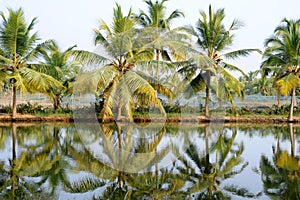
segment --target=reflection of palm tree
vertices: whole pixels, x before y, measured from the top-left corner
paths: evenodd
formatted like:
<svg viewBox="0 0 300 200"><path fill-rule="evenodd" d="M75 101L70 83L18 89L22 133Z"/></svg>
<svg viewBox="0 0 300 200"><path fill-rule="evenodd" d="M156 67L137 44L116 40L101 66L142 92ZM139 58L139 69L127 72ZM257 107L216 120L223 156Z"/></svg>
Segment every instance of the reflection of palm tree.
<svg viewBox="0 0 300 200"><path fill-rule="evenodd" d="M224 129L220 129L219 138L212 147L209 147L209 128L208 125L205 129L205 157L201 156L197 145L191 142L189 146L186 150L185 155L179 158L183 165L177 167L187 182L192 183L192 186L187 189L189 194L197 194L199 199L226 199L230 198L228 195L220 190L220 186L223 181L234 176L235 175L241 173L248 163L244 162L241 156L244 150L243 145L234 143L235 138L237 134L236 128L230 136L226 133ZM233 194L248 197L253 197L257 195L248 193L248 191L244 188L239 188L236 186L232 185L223 187L224 190ZM211 152L215 152L216 155L214 164L211 160L210 156ZM236 166L240 166L240 169L236 170Z"/></svg>
<svg viewBox="0 0 300 200"><path fill-rule="evenodd" d="M129 177L127 180L127 184L131 187L131 189L128 194L129 197L133 199L147 198L156 199L183 199L186 195L183 190L184 184L185 186L185 181L171 171L167 170L161 170L158 177L151 172L144 173Z"/></svg>
<svg viewBox="0 0 300 200"><path fill-rule="evenodd" d="M66 170L69 166L68 162L66 161L65 156L67 152L66 146L67 144L66 143L62 144L61 141L60 132L60 128L54 125L53 130L53 135L47 134L44 135L44 142L42 150L38 153L32 152L30 152L31 155L35 155L35 157L44 157L46 160L47 167L43 168L40 173L36 173L41 176L41 180L37 183L41 185L47 181L49 182L49 186L51 189L51 194L54 195L56 191L56 190L61 184L65 185L69 185L69 181L67 177ZM47 162L48 159L52 162Z"/></svg>
<svg viewBox="0 0 300 200"><path fill-rule="evenodd" d="M282 151L280 147L279 138L277 142L277 149L273 148L273 160L271 161L264 155L262 155L260 163L260 167L261 177L264 187L264 191L270 198L274 199L278 198L283 199L300 199L300 165L299 167L300 158L294 156L294 148L293 126L289 124L289 130L291 134L291 155L289 155L287 151Z"/></svg>
<svg viewBox="0 0 300 200"><path fill-rule="evenodd" d="M42 166L44 167L51 162L50 160L46 161L43 157L34 157L36 156L31 157L31 155L23 151L19 158L17 158L16 145L17 147L17 126L14 122L12 125L12 159L9 166L5 166L4 163L1 163L0 168L1 173L0 180L0 191L1 189L0 197L4 199L27 199L32 198L41 199L45 199L51 197L46 192L40 189L39 185L35 182L26 180L27 181L23 181L25 176L34 176L40 172ZM40 163L46 164L44 165Z"/></svg>
<svg viewBox="0 0 300 200"><path fill-rule="evenodd" d="M78 148L69 147L69 151L72 157L74 157L76 161L76 170L85 171L91 173L95 178L85 178L81 180L79 184L74 185L74 183L66 187L67 191L80 193L89 190L93 190L104 185L104 180L109 182L103 195L104 196L108 195L109 192L111 196L123 194L124 191L127 191L126 181L133 175L130 173L135 173L150 169L157 162L163 159L169 151L168 147L162 149L156 153L154 151L159 143L160 137L152 142L147 141L143 139L135 140L133 133L133 126L126 126L116 123L114 126L110 125L101 125L102 130L99 141L100 141L102 150L101 157L106 159L103 160L98 157L99 152L93 150L96 148L90 149L88 144L79 140L84 149L78 151ZM165 129L162 129L160 135L164 133Z"/></svg>

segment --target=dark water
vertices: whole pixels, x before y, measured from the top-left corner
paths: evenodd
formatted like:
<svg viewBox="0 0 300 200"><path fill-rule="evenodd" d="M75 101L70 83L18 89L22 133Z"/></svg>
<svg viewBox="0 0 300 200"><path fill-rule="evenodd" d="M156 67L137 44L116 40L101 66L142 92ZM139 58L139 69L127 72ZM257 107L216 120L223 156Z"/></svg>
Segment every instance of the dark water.
<svg viewBox="0 0 300 200"><path fill-rule="evenodd" d="M0 199L289 199L294 200L300 198L300 125L237 125L231 126L222 124L198 125L188 124L174 125L152 124L102 124L80 124L0 124Z"/></svg>

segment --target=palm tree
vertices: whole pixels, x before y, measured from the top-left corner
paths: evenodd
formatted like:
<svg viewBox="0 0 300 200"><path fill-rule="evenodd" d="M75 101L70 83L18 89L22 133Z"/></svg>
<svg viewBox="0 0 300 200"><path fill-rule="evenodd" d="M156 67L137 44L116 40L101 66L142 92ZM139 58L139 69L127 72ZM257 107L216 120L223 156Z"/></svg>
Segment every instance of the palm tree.
<svg viewBox="0 0 300 200"><path fill-rule="evenodd" d="M169 16L166 16L166 11L167 7L163 4L169 0L165 0L157 1L155 3L150 0L144 0L144 1L148 6L148 15L146 12L142 11L137 15L138 19L141 26L145 28L150 27L156 28L171 29L170 26L172 21L180 17L184 17L184 13L177 9L172 12Z"/></svg>
<svg viewBox="0 0 300 200"><path fill-rule="evenodd" d="M176 18L184 17L184 13L177 9L172 12L169 16L166 16L166 12L167 8L165 5L166 0L152 2L152 0L144 0L148 7L148 12L140 11L140 13L135 16L137 19L139 24L143 29L147 29L147 33L150 41L148 47L154 51L154 58L157 62L156 65L151 65L155 70L155 75L156 79L159 79L159 73L166 68L175 68L171 65L163 65L163 69L161 65L160 60L170 61L173 59L182 59L185 50L188 45L184 40L190 38L186 34L181 31L180 32L181 28L171 29L171 24Z"/></svg>
<svg viewBox="0 0 300 200"><path fill-rule="evenodd" d="M61 108L61 104L63 97L72 94L72 86L76 76L79 74L81 66L80 62L71 60L72 54L76 45L69 48L64 51L61 51L57 43L52 41L48 47L48 49L43 53L41 57L44 60L38 65L34 65L34 69L50 76L61 82L65 86L64 88L58 87L54 88L47 94L52 100L54 109L57 110Z"/></svg>
<svg viewBox="0 0 300 200"><path fill-rule="evenodd" d="M2 18L2 22L0 26L0 68L2 73L5 72L5 80L12 84L13 92L13 103L12 118L16 118L17 96L16 98L17 89L21 89L23 93L27 91L32 92L38 91L46 94L52 87L63 88L63 86L56 80L54 78L39 72L31 68L32 63L39 55L42 50L49 42L38 44L39 39L36 33L31 34L38 18L34 18L28 25L26 22L23 11L20 7L17 11L8 8L8 18L2 11L0 14Z"/></svg>
<svg viewBox="0 0 300 200"><path fill-rule="evenodd" d="M81 59L89 64L98 65L100 64L105 66L90 73L78 78L76 89L79 92L88 92L86 87L80 88L83 84L94 91L98 92L98 97L103 100L103 107L100 113L102 120L113 116L115 111L115 116L117 120L121 119L123 112L132 122L132 110L135 104L142 106L148 105L158 107L161 113L165 114L162 104L156 95L156 91L167 96L171 96L171 91L157 80L140 71L136 71L135 67L144 63L152 60L153 56L153 52L144 47L148 44L145 34L142 38L136 27L136 20L132 17L132 12L130 9L127 15L123 15L121 8L117 3L114 13L113 22L111 26L102 21L99 28L95 30L95 44L105 50L107 57L94 53L83 51L77 51L75 55L77 59Z"/></svg>
<svg viewBox="0 0 300 200"><path fill-rule="evenodd" d="M300 20L289 20L284 18L279 26L275 27L274 34L270 38L266 39L265 44L266 49L263 54L263 61L261 66L264 70L266 75L273 70L276 82L282 94L286 96L291 92L291 97L290 110L288 120L293 122L293 110L295 103L295 87L299 85L299 72L300 68L299 64L300 54L300 34L299 30L300 24Z"/></svg>
<svg viewBox="0 0 300 200"><path fill-rule="evenodd" d="M274 91L273 83L272 79L268 78L263 76L262 78L258 79L254 82L252 86L256 89L257 92L264 96L270 96L275 94L275 89Z"/></svg>
<svg viewBox="0 0 300 200"><path fill-rule="evenodd" d="M218 9L214 13L210 4L208 15L203 11L200 12L201 18L199 18L195 28L191 27L191 33L197 37L197 45L201 51L197 53L207 56L213 63L213 65L204 62L202 65L196 64L195 68L199 71L189 69L190 65L184 70L194 71L194 77L190 84L199 90L205 89L206 96L205 101L205 116L209 116L209 104L211 81L211 76L216 76L219 89L220 98L225 98L229 100L233 106L232 94L237 94L240 98L243 94L242 91L243 85L233 76L226 69L238 71L245 75L243 71L237 67L224 61L223 59L235 59L241 56L245 56L254 51L260 52L256 49L244 49L227 52L226 51L233 43L234 35L232 32L240 28L243 24L238 20L233 20L233 21L228 29L225 27L224 22L225 14L224 9ZM231 88L233 84L235 87Z"/></svg>

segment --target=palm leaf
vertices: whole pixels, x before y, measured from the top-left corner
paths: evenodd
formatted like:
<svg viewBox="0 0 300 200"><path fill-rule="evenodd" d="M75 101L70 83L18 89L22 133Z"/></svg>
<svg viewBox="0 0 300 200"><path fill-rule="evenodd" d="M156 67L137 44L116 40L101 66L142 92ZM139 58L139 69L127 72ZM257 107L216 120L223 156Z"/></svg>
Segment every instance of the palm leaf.
<svg viewBox="0 0 300 200"><path fill-rule="evenodd" d="M295 87L298 85L299 85L299 78L294 74L291 73L281 78L276 82L279 87L282 94L286 96L288 96L289 92Z"/></svg>
<svg viewBox="0 0 300 200"><path fill-rule="evenodd" d="M88 52L90 51L78 50L74 50L72 53L72 54L76 60L77 60L88 65L94 65L98 66L102 64L108 64L106 63L110 60L96 53Z"/></svg>
<svg viewBox="0 0 300 200"><path fill-rule="evenodd" d="M62 90L64 89L64 86L58 81L52 77L48 75L40 73L34 70L27 68L22 68L20 71L21 76L23 77L23 81L22 81L27 87L28 91L32 92L34 91L38 91L42 93L46 93L46 94L53 88L58 88Z"/></svg>
<svg viewBox="0 0 300 200"><path fill-rule="evenodd" d="M225 53L219 56L224 56L226 58L231 59L235 59L242 56L245 57L243 56L248 56L249 54L253 52L258 52L256 53L262 54L262 51L258 49L240 49L242 50L237 50L230 52Z"/></svg>
<svg viewBox="0 0 300 200"><path fill-rule="evenodd" d="M248 76L243 70L238 67L228 63L224 62L223 61L224 67L224 68L229 70L232 71L236 71L240 72L243 76L247 77Z"/></svg>

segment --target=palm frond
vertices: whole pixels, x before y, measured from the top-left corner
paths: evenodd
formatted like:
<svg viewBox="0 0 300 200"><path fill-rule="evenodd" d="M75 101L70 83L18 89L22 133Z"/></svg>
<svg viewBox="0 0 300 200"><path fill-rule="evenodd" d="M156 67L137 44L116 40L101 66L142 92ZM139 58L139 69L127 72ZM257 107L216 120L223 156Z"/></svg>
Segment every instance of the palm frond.
<svg viewBox="0 0 300 200"><path fill-rule="evenodd" d="M73 58L85 64L89 65L93 65L100 66L107 63L110 60L96 53L91 52L82 50L74 50L71 55L75 57Z"/></svg>
<svg viewBox="0 0 300 200"><path fill-rule="evenodd" d="M243 56L247 56L251 53L256 52L260 54L262 54L262 51L258 49L243 49L239 50L233 51L226 53L225 53L219 56L222 56L220 57L224 56L226 58L230 59L234 59L238 58L242 56L245 57Z"/></svg>
<svg viewBox="0 0 300 200"><path fill-rule="evenodd" d="M20 74L23 78L22 82L27 86L27 88L30 92L37 91L47 94L53 87L58 88L62 90L64 89L64 86L58 81L52 77L48 75L41 73L38 72L32 69L27 68L23 68L20 70Z"/></svg>
<svg viewBox="0 0 300 200"><path fill-rule="evenodd" d="M290 91L295 87L299 85L299 80L298 76L297 76L294 74L291 73L281 78L276 82L279 87L281 92L284 96L288 96Z"/></svg>
<svg viewBox="0 0 300 200"><path fill-rule="evenodd" d="M227 69L231 71L236 71L240 72L243 76L247 77L248 76L243 70L238 67L233 65L226 62L221 63L223 64L225 69Z"/></svg>
<svg viewBox="0 0 300 200"><path fill-rule="evenodd" d="M136 73L148 82L149 82L152 87L159 93L164 95L170 98L172 98L173 94L171 90L166 86L158 80L157 80L154 78L140 71L137 71Z"/></svg>

